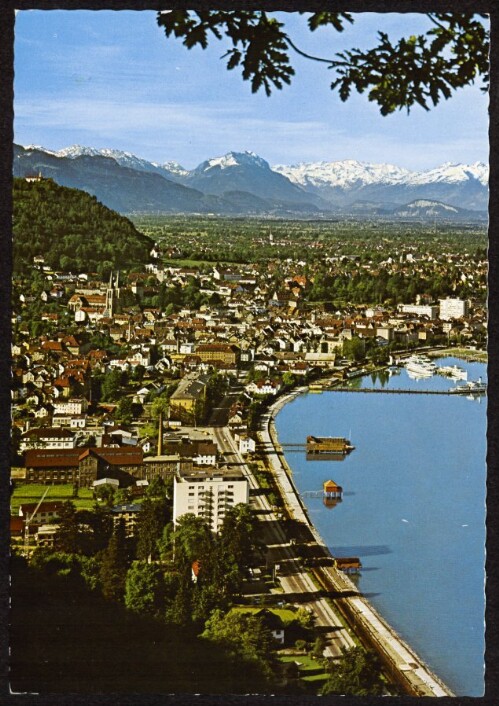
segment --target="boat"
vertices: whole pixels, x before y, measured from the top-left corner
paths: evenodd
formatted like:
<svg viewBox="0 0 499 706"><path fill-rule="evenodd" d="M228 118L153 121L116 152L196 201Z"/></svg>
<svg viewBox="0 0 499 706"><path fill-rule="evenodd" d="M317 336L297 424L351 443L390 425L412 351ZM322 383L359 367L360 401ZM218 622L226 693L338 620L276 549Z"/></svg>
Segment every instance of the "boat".
<svg viewBox="0 0 499 706"><path fill-rule="evenodd" d="M468 381L467 385L468 385L469 390L473 393L483 393L487 391L487 384L480 379L482 378L480 378L476 381Z"/></svg>
<svg viewBox="0 0 499 706"><path fill-rule="evenodd" d="M482 394L486 393L487 389L487 384L479 378L477 381L467 381L466 383L458 385L454 390L460 392L467 392L471 394Z"/></svg>
<svg viewBox="0 0 499 706"><path fill-rule="evenodd" d="M467 380L467 373L468 372L456 365L451 366L445 366L438 368L438 373L452 378L456 380Z"/></svg>
<svg viewBox="0 0 499 706"><path fill-rule="evenodd" d="M413 355L405 361L405 367L408 372L421 377L432 377L437 370L437 365L424 356Z"/></svg>

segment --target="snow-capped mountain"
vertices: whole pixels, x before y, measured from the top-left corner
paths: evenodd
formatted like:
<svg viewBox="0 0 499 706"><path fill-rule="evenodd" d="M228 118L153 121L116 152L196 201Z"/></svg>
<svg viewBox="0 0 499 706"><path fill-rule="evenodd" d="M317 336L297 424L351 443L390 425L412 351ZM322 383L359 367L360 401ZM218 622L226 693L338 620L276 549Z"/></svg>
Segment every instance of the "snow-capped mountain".
<svg viewBox="0 0 499 706"><path fill-rule="evenodd" d="M421 172L413 172L406 182L413 185L420 184L443 183L464 183L472 179L479 181L483 186L487 187L489 178L489 166L481 162L476 162L471 165L448 163L433 169Z"/></svg>
<svg viewBox="0 0 499 706"><path fill-rule="evenodd" d="M250 151L238 152L231 151L223 156L209 159L200 164L194 171L205 173L213 169L218 168L222 170L232 167L247 166L265 169L270 169L270 165L262 158Z"/></svg>
<svg viewBox="0 0 499 706"><path fill-rule="evenodd" d="M288 204L309 203L312 211L318 207L326 207L320 196L306 192L301 186L290 181L287 177L272 170L268 162L251 151L239 152L231 151L224 155L206 160L188 174L183 183L188 186L198 189L203 192L218 195L223 195L233 192L247 192L264 199L268 198Z"/></svg>
<svg viewBox="0 0 499 706"><path fill-rule="evenodd" d="M288 215L320 212L326 214L346 212L366 216L398 213L396 208L420 201L437 201L450 207L486 212L488 204L488 165L477 161L471 165L447 163L427 171L413 171L391 164L377 164L351 160L270 166L267 161L253 152L231 152L205 160L194 169L188 171L176 162L151 162L128 152L107 148L101 149L76 145L57 151L31 145L26 148L16 146L14 172L17 177L40 170L44 176L51 176L65 186L85 184L84 188L108 203L124 204L124 195L112 181L111 175L117 175L116 168L121 168L120 179L135 184L134 189L127 189L129 207L120 206L122 211L141 210L137 193L157 193L154 202L156 210L161 210L164 199L160 195L161 190L169 191L168 210L176 209L172 182L188 189L177 194L180 199L177 211L185 212L192 208L199 213L208 210L231 213L263 213ZM164 179L159 181L145 183L146 176ZM440 208L439 215L445 215L445 209Z"/></svg>
<svg viewBox="0 0 499 706"><path fill-rule="evenodd" d="M277 165L272 168L309 192L317 194L327 201L343 207L359 199L374 201L381 203L406 203L410 200L420 198L434 199L473 209L487 209L489 167L480 161L470 165L447 163L439 167L421 172L408 170L389 164L378 164L366 163L352 160L333 162L302 163L290 166Z"/></svg>
<svg viewBox="0 0 499 706"><path fill-rule="evenodd" d="M186 176L189 172L176 162L171 161L163 164L148 161L129 152L108 148L96 148L83 146L75 144L69 147L56 151L52 151L42 147L31 145L25 149L35 149L57 157L73 159L83 156L101 156L111 158L123 167L127 167L135 170L161 174L167 178L177 180Z"/></svg>
<svg viewBox="0 0 499 706"><path fill-rule="evenodd" d="M302 163L290 166L282 165L273 166L273 170L284 175L292 181L303 186L331 186L346 189L361 185L384 183L396 183L411 174L411 171L388 164L377 164L365 163L354 160L343 160L345 161L332 162Z"/></svg>
<svg viewBox="0 0 499 706"><path fill-rule="evenodd" d="M376 164L360 162L355 160L345 160L333 162L302 163L290 166L282 165L274 165L273 170L284 175L292 181L303 186L323 186L340 187L346 189L360 185L385 184L397 184L416 185L440 182L451 183L467 182L470 178L477 179L483 186L487 186L489 174L489 166L481 162L477 162L471 165L447 163L439 167L422 172L412 171L389 164Z"/></svg>

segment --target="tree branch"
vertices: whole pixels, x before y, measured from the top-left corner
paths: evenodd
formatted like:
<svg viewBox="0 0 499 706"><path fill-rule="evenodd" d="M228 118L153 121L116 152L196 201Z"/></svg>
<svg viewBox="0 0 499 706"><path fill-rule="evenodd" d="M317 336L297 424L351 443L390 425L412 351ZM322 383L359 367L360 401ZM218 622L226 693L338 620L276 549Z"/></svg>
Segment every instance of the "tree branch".
<svg viewBox="0 0 499 706"><path fill-rule="evenodd" d="M425 13L426 15L435 26L439 27L442 31L446 32L450 31L448 27L446 27L437 20L435 18L433 14L431 13Z"/></svg>
<svg viewBox="0 0 499 706"><path fill-rule="evenodd" d="M308 59L319 62L326 63L330 65L334 65L335 61L331 59L327 59L310 55L298 48L294 43L289 37L288 35L285 35L286 41L291 48L297 53L302 56Z"/></svg>

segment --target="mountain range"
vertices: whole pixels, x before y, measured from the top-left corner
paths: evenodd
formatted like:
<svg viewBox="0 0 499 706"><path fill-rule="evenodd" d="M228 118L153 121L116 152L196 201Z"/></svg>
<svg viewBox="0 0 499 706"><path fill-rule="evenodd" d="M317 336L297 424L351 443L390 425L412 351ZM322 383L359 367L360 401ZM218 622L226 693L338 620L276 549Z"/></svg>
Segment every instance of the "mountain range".
<svg viewBox="0 0 499 706"><path fill-rule="evenodd" d="M469 165L447 163L436 169L418 172L387 164L372 164L351 160L270 166L268 162L252 152L230 152L223 156L206 160L194 169L188 170L175 162L158 163L145 160L130 153L116 150L74 146L58 151L52 151L36 146L23 147L14 145L14 176L23 177L39 173L64 186L82 189L95 196L105 205L122 213L211 213L233 215L271 215L287 217L346 215L368 217L378 215L397 218L485 219L488 200L488 166L479 162Z"/></svg>

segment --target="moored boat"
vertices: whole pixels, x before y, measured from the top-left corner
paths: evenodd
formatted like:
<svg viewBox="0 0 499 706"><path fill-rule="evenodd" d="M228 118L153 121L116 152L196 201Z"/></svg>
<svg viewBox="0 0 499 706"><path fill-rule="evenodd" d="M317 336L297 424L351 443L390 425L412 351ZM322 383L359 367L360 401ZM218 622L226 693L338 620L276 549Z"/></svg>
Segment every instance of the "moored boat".
<svg viewBox="0 0 499 706"><path fill-rule="evenodd" d="M421 377L430 377L434 375L437 370L437 366L426 357L422 356L413 355L405 361L405 367L407 371Z"/></svg>

